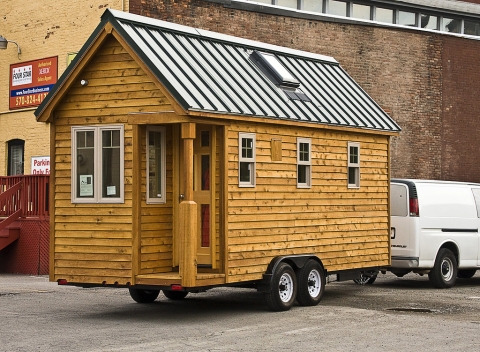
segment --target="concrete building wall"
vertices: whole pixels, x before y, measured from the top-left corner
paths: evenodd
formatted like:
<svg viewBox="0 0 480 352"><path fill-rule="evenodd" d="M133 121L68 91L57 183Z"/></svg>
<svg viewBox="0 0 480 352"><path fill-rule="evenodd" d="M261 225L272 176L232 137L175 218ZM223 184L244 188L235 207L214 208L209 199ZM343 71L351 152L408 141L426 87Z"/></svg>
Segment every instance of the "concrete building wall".
<svg viewBox="0 0 480 352"><path fill-rule="evenodd" d="M17 139L25 140L24 167L24 173L29 175L31 168L30 162L32 156L49 156L49 126L36 122L33 112L34 108L15 110L9 110L9 93L10 65L54 56L58 56L58 77L66 69L68 53L77 52L98 24L101 16L106 7L121 10L128 6L128 0L112 0L106 1L88 0L70 1L66 0L46 1L31 1L3 0L0 12L0 35L19 44L22 52L18 58L16 44L9 43L7 49L0 51L0 176L7 175L8 140Z"/></svg>

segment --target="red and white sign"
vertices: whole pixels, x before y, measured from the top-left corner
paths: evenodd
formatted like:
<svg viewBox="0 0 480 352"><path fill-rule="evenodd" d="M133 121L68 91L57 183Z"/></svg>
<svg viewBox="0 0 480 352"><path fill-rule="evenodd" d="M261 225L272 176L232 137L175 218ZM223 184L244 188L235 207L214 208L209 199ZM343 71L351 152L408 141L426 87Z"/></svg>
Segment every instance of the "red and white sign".
<svg viewBox="0 0 480 352"><path fill-rule="evenodd" d="M58 71L58 56L10 65L10 91L9 106L10 110L38 106L52 88L57 81Z"/></svg>
<svg viewBox="0 0 480 352"><path fill-rule="evenodd" d="M41 156L39 157L32 157L31 160L31 174L44 175L49 175L50 173L50 157L48 156Z"/></svg>

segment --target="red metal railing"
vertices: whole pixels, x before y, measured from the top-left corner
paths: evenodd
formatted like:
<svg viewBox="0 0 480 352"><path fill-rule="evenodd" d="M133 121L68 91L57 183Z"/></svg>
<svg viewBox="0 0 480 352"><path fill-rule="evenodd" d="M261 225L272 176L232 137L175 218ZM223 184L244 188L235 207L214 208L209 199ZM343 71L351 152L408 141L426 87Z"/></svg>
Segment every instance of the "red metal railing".
<svg viewBox="0 0 480 352"><path fill-rule="evenodd" d="M48 197L49 181L49 175L21 175L17 176L6 176L0 177L0 217L9 217L15 214L24 217L33 217L43 219L49 216L49 201Z"/></svg>

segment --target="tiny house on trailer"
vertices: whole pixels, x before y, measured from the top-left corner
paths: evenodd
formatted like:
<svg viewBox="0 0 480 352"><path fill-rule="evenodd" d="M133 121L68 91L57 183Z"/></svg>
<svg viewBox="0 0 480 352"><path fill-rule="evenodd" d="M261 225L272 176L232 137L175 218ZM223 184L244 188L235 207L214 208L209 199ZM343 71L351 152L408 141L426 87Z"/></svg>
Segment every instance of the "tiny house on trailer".
<svg viewBox="0 0 480 352"><path fill-rule="evenodd" d="M84 287L107 286L128 288L133 299L139 302L153 302L161 290L170 299L182 299L189 293L221 286L252 287L265 292L269 306L274 310L288 310L296 300L301 305L316 305L322 297L326 275L337 274L339 279L353 279L362 271L390 264L389 219L389 145L391 136L398 134L400 128L348 75L333 58L247 40L107 9L99 25L36 112L37 119L51 125L51 200L51 252L50 281Z"/></svg>

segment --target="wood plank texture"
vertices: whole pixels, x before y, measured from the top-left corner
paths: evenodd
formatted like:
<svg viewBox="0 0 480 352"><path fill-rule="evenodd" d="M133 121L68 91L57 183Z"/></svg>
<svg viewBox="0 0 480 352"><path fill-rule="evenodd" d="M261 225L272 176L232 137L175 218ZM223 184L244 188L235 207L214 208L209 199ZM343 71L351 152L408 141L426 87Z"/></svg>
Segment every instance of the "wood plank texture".
<svg viewBox="0 0 480 352"><path fill-rule="evenodd" d="M332 271L389 264L389 225L388 194L389 184L388 159L389 137L366 134L302 129L290 127L238 123L230 124L228 134L228 231L227 266L228 282L233 282L260 279L274 256L298 254L317 254L327 270ZM238 136L239 132L256 133L256 186L252 188L238 188ZM297 137L312 139L311 159L312 187L308 189L297 188ZM360 189L347 188L347 145L349 141L360 143ZM273 140L281 140L281 148L274 144Z"/></svg>

